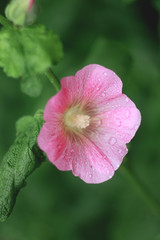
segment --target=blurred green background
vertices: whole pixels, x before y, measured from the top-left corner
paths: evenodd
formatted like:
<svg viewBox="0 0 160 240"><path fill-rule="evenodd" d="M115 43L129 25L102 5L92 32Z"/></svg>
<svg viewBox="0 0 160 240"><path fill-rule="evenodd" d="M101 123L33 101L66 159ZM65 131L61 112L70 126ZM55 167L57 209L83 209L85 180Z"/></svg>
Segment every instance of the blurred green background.
<svg viewBox="0 0 160 240"><path fill-rule="evenodd" d="M54 67L54 71L59 78L73 74L87 64L94 63L100 64L115 71L121 78L124 85L123 90L136 104L142 114L142 124L135 137L129 146L129 152L125 161L158 200L160 197L160 80L160 71L158 51L159 39L158 35L160 6L160 0L71 0L39 0L40 10L38 21L59 34L64 46L64 57L58 66ZM160 219L153 214L133 185L120 169L110 181L97 185L88 185L68 172L59 172L50 162L45 162L28 178L26 187L19 193L13 213L6 222L0 224L0 240L82 240L95 239L118 240L160 240ZM6 77L1 68L0 71L0 159L15 139L15 121L23 115L32 115L39 108L44 108L47 101L55 92L48 80L44 78L44 90L39 98L31 98L20 92L20 81ZM7 1L0 1L0 13L4 15L4 9Z"/></svg>

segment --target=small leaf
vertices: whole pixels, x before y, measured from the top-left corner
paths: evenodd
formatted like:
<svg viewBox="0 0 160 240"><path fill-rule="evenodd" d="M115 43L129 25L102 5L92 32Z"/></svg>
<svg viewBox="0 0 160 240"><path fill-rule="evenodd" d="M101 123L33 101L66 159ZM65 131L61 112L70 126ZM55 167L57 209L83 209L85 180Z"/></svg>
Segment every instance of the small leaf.
<svg viewBox="0 0 160 240"><path fill-rule="evenodd" d="M37 93L30 93L30 95L38 95L40 91L40 84L35 78L36 75L45 73L48 68L52 67L53 64L57 64L61 59L63 55L62 45L60 41L58 36L51 31L46 30L46 28L42 25L37 25L32 27L20 28L16 28L12 29L4 28L0 31L0 65L4 70L7 75L11 77L16 78L22 77L29 80L29 83L25 82L25 86L30 88L31 80L34 81L33 85L38 87ZM23 85L22 89L27 92ZM33 91L35 92L35 88Z"/></svg>
<svg viewBox="0 0 160 240"><path fill-rule="evenodd" d="M41 80L38 76L34 75L36 76L30 76L27 78L21 80L21 88L22 92L23 92L32 97L36 97L39 96L42 90L42 85Z"/></svg>
<svg viewBox="0 0 160 240"><path fill-rule="evenodd" d="M57 64L61 59L63 55L62 46L58 36L51 31L47 31L45 27L41 25L36 25L36 26L25 28L21 31L21 43L23 46L25 60L27 65L26 67L29 74L32 75L39 73L40 74L44 73L46 70L52 66L52 64Z"/></svg>
<svg viewBox="0 0 160 240"><path fill-rule="evenodd" d="M28 116L22 118L16 123L17 135L16 140L9 150L5 155L1 163L0 168L0 221L5 221L10 214L16 201L16 197L20 189L25 186L25 182L27 177L39 166L44 159L44 155L37 145L37 137L41 128L43 123L42 112L38 111L34 117Z"/></svg>
<svg viewBox="0 0 160 240"><path fill-rule="evenodd" d="M18 40L17 33L13 30L8 30L7 28L3 28L0 32L0 65L4 70L5 73L9 76L15 78L17 78L21 76L25 73L25 64L23 51L21 46Z"/></svg>

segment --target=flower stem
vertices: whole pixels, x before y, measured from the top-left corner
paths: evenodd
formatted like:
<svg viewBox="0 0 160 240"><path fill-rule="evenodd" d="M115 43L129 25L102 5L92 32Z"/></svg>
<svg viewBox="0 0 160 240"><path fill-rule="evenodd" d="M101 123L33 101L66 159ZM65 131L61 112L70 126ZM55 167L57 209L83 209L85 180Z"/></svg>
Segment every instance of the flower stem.
<svg viewBox="0 0 160 240"><path fill-rule="evenodd" d="M0 14L0 24L6 27L11 27L12 25L10 22L10 21Z"/></svg>
<svg viewBox="0 0 160 240"><path fill-rule="evenodd" d="M142 183L140 179L138 179L136 175L128 168L123 165L121 168L120 167L122 173L133 186L144 201L148 206L153 214L159 216L160 218L160 203L153 195L146 186Z"/></svg>
<svg viewBox="0 0 160 240"><path fill-rule="evenodd" d="M55 88L57 92L59 91L61 87L60 84L60 83L57 77L51 69L48 69L45 73L48 78L52 84Z"/></svg>

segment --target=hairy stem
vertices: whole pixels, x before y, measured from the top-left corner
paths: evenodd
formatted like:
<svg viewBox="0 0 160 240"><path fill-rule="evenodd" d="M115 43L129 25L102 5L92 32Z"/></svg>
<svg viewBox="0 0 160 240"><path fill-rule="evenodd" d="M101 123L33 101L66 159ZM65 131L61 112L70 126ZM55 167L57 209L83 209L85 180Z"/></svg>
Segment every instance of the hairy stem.
<svg viewBox="0 0 160 240"><path fill-rule="evenodd" d="M58 79L54 73L51 69L48 69L45 73L48 78L52 84L55 88L57 92L59 91L61 87L60 84L59 80Z"/></svg>
<svg viewBox="0 0 160 240"><path fill-rule="evenodd" d="M122 173L132 185L136 190L141 197L154 215L156 215L160 217L160 203L153 195L149 190L134 173L128 168L123 165L122 167L121 165L121 171Z"/></svg>

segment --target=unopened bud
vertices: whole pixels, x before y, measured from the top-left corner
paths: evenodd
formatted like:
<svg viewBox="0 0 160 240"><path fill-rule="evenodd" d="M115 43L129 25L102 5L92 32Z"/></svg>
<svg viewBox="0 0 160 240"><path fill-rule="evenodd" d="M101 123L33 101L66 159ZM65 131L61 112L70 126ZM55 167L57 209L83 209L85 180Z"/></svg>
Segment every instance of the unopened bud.
<svg viewBox="0 0 160 240"><path fill-rule="evenodd" d="M12 22L13 22L14 25L23 26L32 24L36 18L38 11L38 7L34 0L11 0L11 1L8 5L5 10L5 14L8 19Z"/></svg>

